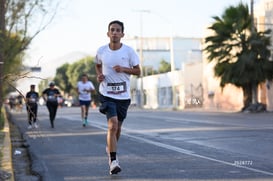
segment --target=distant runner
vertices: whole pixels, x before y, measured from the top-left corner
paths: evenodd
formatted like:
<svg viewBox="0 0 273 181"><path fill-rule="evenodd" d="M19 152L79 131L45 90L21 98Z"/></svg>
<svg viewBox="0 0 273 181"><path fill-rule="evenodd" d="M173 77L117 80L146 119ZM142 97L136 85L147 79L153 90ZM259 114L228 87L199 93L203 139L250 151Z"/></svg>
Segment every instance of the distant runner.
<svg viewBox="0 0 273 181"><path fill-rule="evenodd" d="M83 74L80 81L77 84L77 90L79 97L79 101L81 109L81 115L83 127L85 127L88 123L88 113L91 102L91 92L94 92L95 90L95 88L92 82L88 80L88 78L87 74Z"/></svg>
<svg viewBox="0 0 273 181"><path fill-rule="evenodd" d="M54 128L54 122L56 115L59 103L58 102L58 97L62 96L61 95L60 92L56 87L55 89L55 84L56 83L52 82L49 84L49 88L46 88L43 92L43 97L46 102L46 105L48 109L49 113L50 123L52 128Z"/></svg>
<svg viewBox="0 0 273 181"><path fill-rule="evenodd" d="M34 128L38 128L37 119L37 114L38 106L37 101L38 103L39 96L38 92L35 91L35 85L31 84L33 85L30 85L30 90L26 95L26 107L28 115L28 121L29 125L28 128L30 129L34 127Z"/></svg>

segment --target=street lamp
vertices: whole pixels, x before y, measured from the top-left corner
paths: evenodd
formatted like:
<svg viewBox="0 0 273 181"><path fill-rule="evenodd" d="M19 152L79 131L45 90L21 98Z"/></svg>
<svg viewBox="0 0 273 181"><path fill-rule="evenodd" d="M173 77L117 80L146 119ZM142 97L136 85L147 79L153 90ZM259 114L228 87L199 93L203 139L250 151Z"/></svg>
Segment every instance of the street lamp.
<svg viewBox="0 0 273 181"><path fill-rule="evenodd" d="M253 34L255 28L254 25L254 18L253 5L254 4L253 0L251 0L250 3L251 19L251 29Z"/></svg>

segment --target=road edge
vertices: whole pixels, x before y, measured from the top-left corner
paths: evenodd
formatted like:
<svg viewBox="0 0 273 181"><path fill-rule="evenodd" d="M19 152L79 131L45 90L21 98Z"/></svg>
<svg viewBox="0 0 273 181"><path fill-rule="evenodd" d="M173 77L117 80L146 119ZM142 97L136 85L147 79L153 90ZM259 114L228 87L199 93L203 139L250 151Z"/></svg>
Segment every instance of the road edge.
<svg viewBox="0 0 273 181"><path fill-rule="evenodd" d="M9 122L7 118L6 111L5 109L1 109L3 110L4 120L4 127L3 131L5 134L3 146L2 152L3 154L1 166L1 168L10 174L10 177L6 180L13 181L14 181L13 165L12 162L12 148L10 135Z"/></svg>

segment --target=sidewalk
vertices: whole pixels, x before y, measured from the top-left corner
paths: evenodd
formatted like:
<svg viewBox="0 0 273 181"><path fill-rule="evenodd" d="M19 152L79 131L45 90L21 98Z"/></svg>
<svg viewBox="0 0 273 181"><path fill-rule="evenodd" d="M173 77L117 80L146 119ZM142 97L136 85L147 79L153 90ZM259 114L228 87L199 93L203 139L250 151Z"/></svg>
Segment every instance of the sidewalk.
<svg viewBox="0 0 273 181"><path fill-rule="evenodd" d="M3 108L5 122L3 131L5 135L4 137L4 141L2 147L0 147L1 152L3 156L2 159L2 161L0 167L0 180L2 179L10 181L14 181L13 167L12 162L12 150L10 136L9 123L7 119L5 110Z"/></svg>

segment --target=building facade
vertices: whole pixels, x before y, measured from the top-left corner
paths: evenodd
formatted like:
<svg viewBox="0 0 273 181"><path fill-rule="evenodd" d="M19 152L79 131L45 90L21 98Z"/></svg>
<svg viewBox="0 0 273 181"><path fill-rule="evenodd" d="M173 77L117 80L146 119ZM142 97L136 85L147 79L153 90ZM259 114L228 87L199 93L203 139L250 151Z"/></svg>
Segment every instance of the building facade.
<svg viewBox="0 0 273 181"><path fill-rule="evenodd" d="M202 98L202 64L201 39L195 38L191 38L175 37L171 38L142 38L141 40L137 38L126 39L125 42L135 48L142 58L142 65L144 68L143 72L143 77L138 78L132 77L132 84L131 88L132 98L132 103L138 106L142 105L145 108L158 109L162 108L167 109L184 109L185 107L196 106L202 106L203 99ZM170 63L172 67L170 72L161 74L148 74L148 69L154 71L158 71L161 59L169 63Z"/></svg>
<svg viewBox="0 0 273 181"><path fill-rule="evenodd" d="M126 40L126 43L134 47L140 55L141 59L141 63L144 67L143 73L143 77L137 78L132 77L132 103L139 106L142 102L144 108L150 108L154 109L163 108L182 109L196 107L201 107L205 109L232 111L240 111L243 106L243 90L232 85L228 85L223 89L219 86L220 80L214 77L213 63L208 63L206 56L202 50L202 40L198 38L185 38L181 37L167 38L142 38L134 37ZM254 12L255 24L259 31L263 31L267 29L273 29L273 0L265 0L256 5ZM273 82L268 80L259 85L258 94L258 101L267 105L267 111L273 111ZM161 60L171 63L172 67L172 71L167 73L154 75L148 74L149 71L157 70ZM273 41L273 32L271 38ZM273 45L272 47L272 56L273 54Z"/></svg>
<svg viewBox="0 0 273 181"><path fill-rule="evenodd" d="M263 0L259 5L257 11L256 10L257 18L257 27L261 30L271 29L271 40L272 44L271 51L271 58L273 62L273 0ZM273 111L273 84L272 80L267 80L262 86L262 91L261 89L263 99L267 106L267 110L269 111Z"/></svg>

